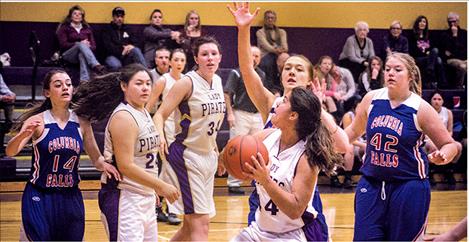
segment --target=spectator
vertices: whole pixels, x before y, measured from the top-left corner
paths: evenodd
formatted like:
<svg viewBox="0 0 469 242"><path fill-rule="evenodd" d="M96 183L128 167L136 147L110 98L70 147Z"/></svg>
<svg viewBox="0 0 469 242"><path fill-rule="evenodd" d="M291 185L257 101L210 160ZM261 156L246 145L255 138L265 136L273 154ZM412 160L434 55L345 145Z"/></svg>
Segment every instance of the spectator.
<svg viewBox="0 0 469 242"><path fill-rule="evenodd" d="M106 68L98 62L93 52L96 50L96 45L92 30L88 23L86 22L84 10L80 6L76 5L69 9L69 13L59 26L56 33L57 35L63 59L68 62L75 64L80 64L80 81L89 81L90 77L88 67L90 67L98 74L104 74Z"/></svg>
<svg viewBox="0 0 469 242"><path fill-rule="evenodd" d="M447 19L449 27L444 36L444 46L442 52L443 58L449 66L456 68L456 79L455 88L462 88L465 83L466 74L467 70L467 31L460 28L459 23L460 18L458 14L451 11L448 15Z"/></svg>
<svg viewBox="0 0 469 242"><path fill-rule="evenodd" d="M263 128L263 123L262 118L256 107L254 105L249 97L239 68L238 68L231 71L229 75L228 79L224 88L224 93L227 111L227 119L230 129L230 139L231 139L239 135L252 135L262 130ZM259 48L251 45L251 53L252 55L254 68L261 79L265 87L265 73L258 67L261 57L260 58L261 53ZM229 173L227 182L229 193L238 194L244 194L244 190L240 188L242 181L232 177Z"/></svg>
<svg viewBox="0 0 469 242"><path fill-rule="evenodd" d="M264 22L263 27L256 32L258 46L261 51L261 62L259 66L265 73L275 73L276 67L277 69L276 62L277 58L281 53L288 52L287 34L285 30L278 27L276 25L277 16L275 12L271 10L267 10L264 14Z"/></svg>
<svg viewBox="0 0 469 242"><path fill-rule="evenodd" d="M372 90L378 89L383 87L384 79L383 64L382 59L377 56L373 56L375 57L371 57L369 62L370 64L366 69L361 75L359 79L358 89L358 93L362 98L368 92Z"/></svg>
<svg viewBox="0 0 469 242"><path fill-rule="evenodd" d="M317 80L323 80L326 84L326 89L327 89L327 83L332 83L333 79L331 75L331 71L332 69L335 65L331 57L326 55L327 56L322 56L320 57L318 62L315 67L314 75L319 79ZM339 116L337 112L337 107L334 100L333 95L335 93L330 90L328 91L326 90L324 102L326 110L333 115L337 123L338 119L339 121ZM329 88L331 88L330 86L329 84Z"/></svg>
<svg viewBox="0 0 469 242"><path fill-rule="evenodd" d="M438 55L438 50L431 42L429 36L429 26L428 19L424 16L420 14L415 21L413 27L413 34L409 40L409 51L410 55L414 58L420 70L422 77L423 83L422 83L425 88L436 88L438 84L441 86L446 85L446 79L443 70L442 62Z"/></svg>
<svg viewBox="0 0 469 242"><path fill-rule="evenodd" d="M112 12L112 22L105 29L102 34L102 39L104 44L104 48L106 56L105 62L111 71L116 71L124 65L132 63L139 63L146 66L146 62L140 49L135 46L138 42L134 35L124 23L125 11L122 7L115 7Z"/></svg>
<svg viewBox="0 0 469 242"><path fill-rule="evenodd" d="M335 117L337 122L342 119L343 114L349 110L353 101L358 97L355 95L356 89L354 81L352 74L348 69L334 65L331 70L330 74L332 78L326 81L327 85L326 96L332 97L334 101L337 108L337 113L331 113Z"/></svg>
<svg viewBox="0 0 469 242"><path fill-rule="evenodd" d="M2 76L0 73L0 109L2 109L4 114L5 119L3 123L0 123L0 140L1 144L0 149L0 157L4 155L5 154L4 139L5 135L9 132L12 126L13 122L12 113L13 115L14 103L16 98L16 94L10 90L4 81Z"/></svg>
<svg viewBox="0 0 469 242"><path fill-rule="evenodd" d="M163 20L163 15L160 9L155 9L150 16L150 26L145 27L143 32L144 38L144 57L147 63L147 67L151 68L155 67L154 61L156 49L164 47L170 50L176 47L176 42L179 38L180 32L172 30L168 28L164 28L162 24Z"/></svg>
<svg viewBox="0 0 469 242"><path fill-rule="evenodd" d="M402 35L402 26L400 22L401 21L396 20L392 22L390 26L390 30L389 34L384 37L384 47L385 49L383 57L385 57L391 54L392 52L409 53L408 40L405 36Z"/></svg>
<svg viewBox="0 0 469 242"><path fill-rule="evenodd" d="M152 76L151 76L154 82L159 79L162 75L168 72L169 72L169 60L170 54L171 52L167 49L163 47L161 47L155 51L155 55L154 59L155 67L150 72ZM151 109L150 112L152 112Z"/></svg>
<svg viewBox="0 0 469 242"><path fill-rule="evenodd" d="M201 21L200 16L195 10L192 10L187 13L185 21L184 28L179 39L180 46L185 51L187 58L186 70L189 71L193 69L195 62L193 53L192 49L192 45L197 39L206 34L202 29Z"/></svg>
<svg viewBox="0 0 469 242"><path fill-rule="evenodd" d="M355 34L348 37L346 41L342 51L339 57L339 65L346 68L350 70L354 79L358 81L359 76L365 69L369 65L368 60L370 57L375 56L373 42L370 38L366 37L369 32L369 27L367 23L363 21L360 21L355 24Z"/></svg>
<svg viewBox="0 0 469 242"><path fill-rule="evenodd" d="M279 54L276 61L276 67L274 70L274 72L266 73L266 78L265 82L266 88L267 88L275 95L279 97L283 95L283 90L284 90L283 86L281 82L281 75L284 65L286 61L290 56L287 52L282 52L284 53Z"/></svg>
<svg viewBox="0 0 469 242"><path fill-rule="evenodd" d="M438 114L438 116L443 123L447 130L450 135L453 136L453 115L452 111L443 106L444 102L443 96L438 89L431 94L430 98L430 102L431 106L435 109ZM437 169L443 171L445 176L446 182L449 184L455 184L455 180L453 175L454 171L454 164L458 162L460 154L454 158L452 162L446 165L442 166L438 166ZM429 154L437 150L436 145L426 136L425 143L425 150L427 154ZM434 172L435 166L431 164L430 167L433 174ZM432 173L429 177L432 182L433 176L432 178Z"/></svg>

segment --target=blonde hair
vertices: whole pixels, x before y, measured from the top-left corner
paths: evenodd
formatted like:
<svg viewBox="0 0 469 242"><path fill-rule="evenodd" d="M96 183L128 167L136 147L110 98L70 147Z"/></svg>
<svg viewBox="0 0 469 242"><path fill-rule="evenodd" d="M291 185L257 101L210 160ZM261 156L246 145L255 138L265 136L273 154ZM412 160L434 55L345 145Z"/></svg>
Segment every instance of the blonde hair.
<svg viewBox="0 0 469 242"><path fill-rule="evenodd" d="M394 52L385 59L387 63L390 58L394 58L398 59L403 62L409 73L410 82L409 89L411 91L419 95L420 97L422 94L422 82L419 68L418 67L415 62L414 58L407 54L404 53L400 53Z"/></svg>

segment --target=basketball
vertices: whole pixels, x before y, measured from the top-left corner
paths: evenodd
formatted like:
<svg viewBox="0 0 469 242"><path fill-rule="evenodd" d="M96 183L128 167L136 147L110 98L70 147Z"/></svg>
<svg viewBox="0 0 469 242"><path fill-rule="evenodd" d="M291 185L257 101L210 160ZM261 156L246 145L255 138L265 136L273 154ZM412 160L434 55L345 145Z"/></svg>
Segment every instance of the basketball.
<svg viewBox="0 0 469 242"><path fill-rule="evenodd" d="M245 162L252 164L251 156L255 156L259 152L262 156L267 165L268 164L269 158L267 149L264 144L260 140L253 136L249 135L240 135L228 141L227 145L225 147L224 155L225 167L229 174L238 179L242 180L246 180L248 178L241 172L249 172L245 166Z"/></svg>

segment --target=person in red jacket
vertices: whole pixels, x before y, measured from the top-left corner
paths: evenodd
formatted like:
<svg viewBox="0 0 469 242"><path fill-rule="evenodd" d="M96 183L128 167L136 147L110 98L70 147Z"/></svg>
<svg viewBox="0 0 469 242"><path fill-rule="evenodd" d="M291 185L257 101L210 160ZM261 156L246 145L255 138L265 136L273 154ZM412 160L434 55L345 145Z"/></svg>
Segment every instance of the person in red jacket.
<svg viewBox="0 0 469 242"><path fill-rule="evenodd" d="M104 74L105 68L97 60L93 52L96 50L96 44L91 27L88 24L85 19L85 11L80 6L76 5L69 9L69 13L59 26L56 33L59 43L61 53L64 60L71 63L80 65L80 80L88 81L90 78L88 68L92 68L97 74Z"/></svg>

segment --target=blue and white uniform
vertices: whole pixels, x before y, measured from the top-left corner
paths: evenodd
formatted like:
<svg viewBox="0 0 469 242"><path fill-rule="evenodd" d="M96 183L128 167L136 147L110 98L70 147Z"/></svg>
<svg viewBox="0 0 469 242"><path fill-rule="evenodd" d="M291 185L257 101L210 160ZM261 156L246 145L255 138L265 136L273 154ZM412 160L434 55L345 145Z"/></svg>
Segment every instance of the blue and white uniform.
<svg viewBox="0 0 469 242"><path fill-rule="evenodd" d="M221 79L218 75L214 75L212 80L211 85L205 80L195 71L191 71L185 75L192 81L192 92L189 98L179 104L180 119L177 120L176 131L176 140L170 145L168 159L169 165L165 171L161 174L161 178L165 181L179 188L181 192L181 196L175 203L171 204L171 210L178 214L207 214L211 217L215 215L215 209L213 197L214 175L217 169L218 151L216 140L217 133L221 126L226 110L222 83Z"/></svg>
<svg viewBox="0 0 469 242"><path fill-rule="evenodd" d="M22 218L24 234L22 230L21 237L25 236L30 240L36 241L55 240L82 240L84 233L84 211L83 198L78 186L80 179L77 169L83 146L83 141L78 118L74 112L70 111L69 119L64 128L59 127L49 109L42 113L44 124L44 130L40 137L32 141L34 152L30 179L26 185L22 199Z"/></svg>
<svg viewBox="0 0 469 242"><path fill-rule="evenodd" d="M276 206L262 185L256 183L256 189L259 195L259 206L256 211L255 215L256 219L236 237L231 241L267 241L271 240L286 241L327 241L327 227L323 220L314 219L319 215L313 206L313 194L302 216L296 219L292 219ZM305 141L301 140L291 147L279 153L280 145L281 130L277 129L273 133L269 134L263 142L269 152L270 167L270 176L273 181L286 192L292 192L293 181L295 176L297 167L301 157L305 151Z"/></svg>
<svg viewBox="0 0 469 242"><path fill-rule="evenodd" d="M363 175L356 189L355 204L355 231L354 240L399 240L404 241L415 240L422 236L426 226L426 221L430 200L430 186L427 178L428 174L428 160L423 148L424 135L417 122L417 112L422 100L419 96L413 93L402 103L396 107L392 107L388 95L388 88L382 88L375 93L368 111L368 119L366 128L367 140L366 154L361 171Z"/></svg>
<svg viewBox="0 0 469 242"><path fill-rule="evenodd" d="M151 213L147 211L155 211L156 201L156 195L154 189L138 183L123 174L122 179L118 184L113 178L109 179L103 172L101 179L102 187L99 193L99 205L102 212L102 220L111 241L157 241L157 231L156 216L154 212ZM142 111L136 109L129 104L121 103L114 110L108 122L108 126L114 115L118 112L128 112L133 118L137 125L139 130L137 139L134 148L134 156L133 161L136 165L157 178L158 170L156 162L160 144L160 137L158 132L149 113L145 109ZM105 145L104 155L107 160L112 160L115 165L114 149L112 137L106 126L105 137Z"/></svg>
<svg viewBox="0 0 469 242"><path fill-rule="evenodd" d="M316 185L313 197L313 206L317 212L316 219L320 221L320 223L324 225L323 231L327 239L328 236L328 230L324 215L323 214L323 208L322 203L319 192ZM257 209L259 206L259 196L256 187L251 194L249 198L249 202L250 210L248 216L248 224L250 224L256 220L255 214ZM271 119L274 113L275 109L278 105L283 99L283 97L277 97L274 101L268 117L265 124L264 129L272 128L273 126ZM255 184L253 180L253 185Z"/></svg>

